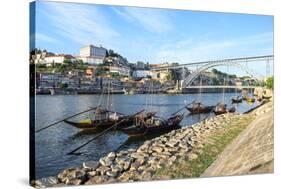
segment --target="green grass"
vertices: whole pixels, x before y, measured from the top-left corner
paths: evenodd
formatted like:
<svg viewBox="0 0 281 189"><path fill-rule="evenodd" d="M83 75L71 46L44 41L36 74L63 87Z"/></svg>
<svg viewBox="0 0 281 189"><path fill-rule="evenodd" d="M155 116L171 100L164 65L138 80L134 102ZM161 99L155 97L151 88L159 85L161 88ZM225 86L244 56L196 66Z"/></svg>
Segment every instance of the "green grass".
<svg viewBox="0 0 281 189"><path fill-rule="evenodd" d="M198 177L215 161L217 157L226 147L229 144L248 126L253 119L253 116L249 115L244 115L242 119L233 119L228 123L224 123L224 127L217 130L211 133L207 138L212 139L212 144L208 144L203 142L203 148L195 148L191 151L199 156L193 160L186 160L172 164L171 166L165 166L160 169L156 170L155 178L169 178L174 179L179 178Z"/></svg>

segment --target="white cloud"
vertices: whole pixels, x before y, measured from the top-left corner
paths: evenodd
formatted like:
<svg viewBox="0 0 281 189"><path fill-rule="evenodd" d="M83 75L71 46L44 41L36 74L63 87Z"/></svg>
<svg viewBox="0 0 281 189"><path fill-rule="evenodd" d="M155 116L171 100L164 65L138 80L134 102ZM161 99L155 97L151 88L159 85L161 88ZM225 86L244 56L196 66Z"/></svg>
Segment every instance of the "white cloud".
<svg viewBox="0 0 281 189"><path fill-rule="evenodd" d="M162 62L166 61L184 63L196 61L200 61L216 59L236 57L243 56L253 56L258 55L271 54L273 49L273 32L268 32L241 38L228 40L224 41L215 40L188 39L184 39L170 44L166 44L161 47L156 53L154 61L157 62Z"/></svg>
<svg viewBox="0 0 281 189"><path fill-rule="evenodd" d="M62 37L66 37L82 45L90 43L95 43L105 44L110 41L119 36L119 33L112 29L106 17L101 11L94 7L87 7L87 5L79 4L57 3L53 2L45 3L47 9L45 12L45 16L49 19L51 24L57 29L53 32L59 33Z"/></svg>
<svg viewBox="0 0 281 189"><path fill-rule="evenodd" d="M52 43L58 43L60 42L56 39L45 34L41 33L36 33L35 35L35 40L36 42L41 41ZM34 36L32 36L33 37L34 39Z"/></svg>
<svg viewBox="0 0 281 189"><path fill-rule="evenodd" d="M156 33L161 33L170 31L173 27L172 21L171 20L168 16L167 12L163 13L164 10L158 9L139 8L131 7L126 7L124 8L113 8L114 11L119 15L128 21L132 22L144 28L145 30Z"/></svg>

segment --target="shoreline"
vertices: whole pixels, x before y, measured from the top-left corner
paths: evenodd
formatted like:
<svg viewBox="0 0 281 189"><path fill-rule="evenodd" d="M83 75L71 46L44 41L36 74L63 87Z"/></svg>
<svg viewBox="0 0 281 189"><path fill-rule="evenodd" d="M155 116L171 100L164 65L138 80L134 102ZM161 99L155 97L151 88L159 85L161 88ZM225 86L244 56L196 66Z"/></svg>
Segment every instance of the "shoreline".
<svg viewBox="0 0 281 189"><path fill-rule="evenodd" d="M233 88L228 88L224 89L220 88L200 88L202 89L196 88L186 88L181 91L169 92L165 90L161 89L156 89L152 91L147 89L145 90L141 90L133 89L134 92L135 93L130 95L138 94L166 94L171 95L184 94L190 94L207 93L211 93L209 94L216 93L236 93L237 91ZM101 94L103 90L99 89L67 89L55 88L54 91L54 95L81 95L86 94L84 95L91 94ZM41 89L36 92L36 95L51 95L51 93L50 89ZM111 90L110 94L120 94L129 95L131 94L125 94L123 90L119 89L117 89L112 91ZM129 91L131 90L126 89Z"/></svg>
<svg viewBox="0 0 281 189"><path fill-rule="evenodd" d="M204 170L208 168L211 163L215 161L217 155L241 132L256 118L255 112L263 107L264 104L254 108L249 112L245 114L230 114L230 113L208 118L191 126L172 131L150 140L145 141L140 147L136 149L122 150L118 152L111 152L106 156L100 158L98 162L93 161L85 162L79 167L70 168L62 171L56 176L44 178L32 182L32 185L39 188L44 187L90 184L96 184L122 182L144 181L157 180L180 178L199 177ZM230 134L233 136L223 142L222 146L210 154L205 153L207 147L213 147L219 144L213 138L214 133L228 134L226 131L229 125L239 126L235 132ZM184 173L179 171L178 166L185 165L186 169ZM201 159L205 161L207 158L207 163L198 161ZM173 168L172 172L177 174L169 174ZM235 120L241 121L237 124ZM190 162L193 162L191 167Z"/></svg>

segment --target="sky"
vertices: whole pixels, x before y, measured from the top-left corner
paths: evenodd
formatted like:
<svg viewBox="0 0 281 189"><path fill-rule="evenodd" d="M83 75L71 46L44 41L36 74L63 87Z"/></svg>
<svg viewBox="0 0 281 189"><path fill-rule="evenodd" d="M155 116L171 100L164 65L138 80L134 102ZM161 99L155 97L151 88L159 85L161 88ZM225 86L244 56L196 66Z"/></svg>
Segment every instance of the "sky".
<svg viewBox="0 0 281 189"><path fill-rule="evenodd" d="M89 4L69 3L40 1L36 1L35 38L36 47L56 53L61 53L79 55L79 49L83 46L90 44L98 46L102 46L108 49L112 49L120 54L131 62L142 61L152 63L172 62L185 63L201 61L250 56L273 55L273 17L261 15L240 14L194 11L165 9L127 7ZM258 74L265 75L265 63L258 62L254 62L247 66L253 68ZM223 71L228 71L240 75L244 75L240 70L220 67L219 69ZM271 73L273 67L271 62Z"/></svg>

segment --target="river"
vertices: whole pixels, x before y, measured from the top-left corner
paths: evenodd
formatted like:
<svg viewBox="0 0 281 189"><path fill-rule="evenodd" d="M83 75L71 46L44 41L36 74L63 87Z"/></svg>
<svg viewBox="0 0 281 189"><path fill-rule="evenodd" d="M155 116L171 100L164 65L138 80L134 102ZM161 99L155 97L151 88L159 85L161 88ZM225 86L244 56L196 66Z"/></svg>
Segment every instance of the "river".
<svg viewBox="0 0 281 189"><path fill-rule="evenodd" d="M96 134L90 133L84 133L62 122L61 123L35 134L35 165L36 179L49 176L53 176L59 173L62 169L81 165L83 161L96 160L112 151L138 147L147 138L143 138L136 140L128 140L128 136L119 131L112 131L106 134L84 147L79 151L86 152L81 155L65 155L70 151L92 138ZM158 94L115 95L111 96L111 107L117 111L127 114L132 114L145 108L151 111L157 111L158 116L166 117L180 108L196 99L200 98L202 103L206 105L214 105L218 102L222 101L222 94L217 93L207 94L205 93L200 96L193 94L174 95ZM84 110L90 107L96 106L100 98L100 95L36 95L35 130L41 128L55 121L63 119L63 118ZM205 118L209 114L200 114L202 115L186 116L180 126L186 126L191 125ZM257 103L249 104L244 102L238 105L235 105L238 112L244 112L257 105ZM231 105L231 97L236 94L231 93L225 93L224 98L229 108ZM87 112L86 114L75 118L74 120L82 119L91 115ZM189 111L183 110L183 112L187 115ZM102 102L106 103L107 99Z"/></svg>

